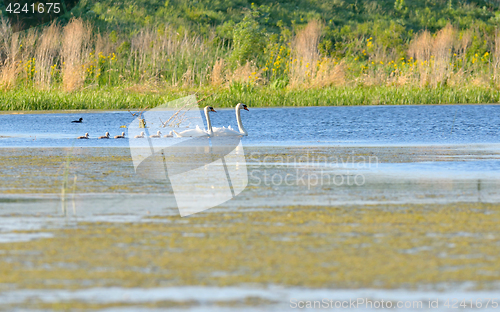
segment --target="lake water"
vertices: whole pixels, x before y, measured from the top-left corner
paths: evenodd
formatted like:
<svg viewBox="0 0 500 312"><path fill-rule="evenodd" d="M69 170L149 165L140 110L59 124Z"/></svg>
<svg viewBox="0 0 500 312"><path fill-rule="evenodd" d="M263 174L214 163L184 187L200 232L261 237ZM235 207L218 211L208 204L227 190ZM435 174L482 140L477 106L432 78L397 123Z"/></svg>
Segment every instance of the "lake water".
<svg viewBox="0 0 500 312"><path fill-rule="evenodd" d="M242 119L249 135L241 139L245 151L250 187L223 206L234 207L263 205L280 206L290 204L365 204L394 202L403 203L425 202L476 201L479 187L482 201L500 202L500 111L500 105L427 105L417 106L303 107L299 108L252 108L248 111L241 110ZM84 211L112 213L115 208L142 214L148 209L139 210L136 202L160 202L174 214L176 207L169 181L154 183L136 176L129 149L129 139L99 140L95 138L109 131L112 136L128 131L123 126L128 126L134 118L128 111L114 112L100 112L9 114L0 115L0 147L4 147L0 156L68 155L67 147L75 155L120 156L131 160L119 163L112 168L106 163L87 163L75 168L70 174L78 175L77 201ZM64 176L60 169L33 168L29 165L3 169L8 176L0 187L8 192L45 196L48 191L41 188ZM323 182L315 186L311 180L301 186L301 177L305 172L309 178L325 174L330 178L363 177L363 184L356 186ZM234 109L218 109L211 117L213 126L230 125L237 130ZM50 205L38 202L22 203L23 207L36 211L44 207L51 211L60 204L57 200ZM0 203L4 214L17 209L19 205L9 200ZM282 181L288 176L299 182L288 185ZM177 138L161 138L154 142L176 142ZM91 140L79 140L75 138L88 132ZM15 189L12 182L20 179L25 182L17 184L24 190ZM45 174L52 174L58 178L40 179ZM70 123L81 116L84 123ZM133 199L127 199L126 193L134 192ZM327 183L335 192L324 189ZM100 179L101 172L106 175L106 179ZM169 198L156 197L160 193ZM116 191L126 194L113 195Z"/></svg>
<svg viewBox="0 0 500 312"><path fill-rule="evenodd" d="M459 202L500 203L500 105L430 105L414 106L305 107L301 108L251 108L240 113L249 136L242 139L248 173L248 187L232 199L205 212L217 214L265 212L270 214L292 207L362 207L372 209L370 205L400 205L404 209L406 204L446 204ZM129 140L96 140L107 131L113 136L125 131L134 118L128 111L113 112L95 112L0 114L0 157L3 161L0 182L0 243L24 242L54 238L52 231L62 228L78 228L80 222L114 225L165 222L165 234L172 222L189 222L179 217L171 183L167 179L151 181L135 174L129 147ZM290 300L346 300L357 298L393 300L422 300L426 305L429 299L439 299L441 303L450 298L471 299L494 297L499 285L490 285L492 290L477 291L475 282L440 285L431 282L416 284L416 289L343 289L287 287L276 285L242 285L238 287L192 287L183 285L157 288L142 288L100 287L102 281L98 280L75 290L18 288L11 290L6 287L0 291L1 307L11 307L34 301L47 304L56 302L111 303L131 304L130 311L160 311L141 305L152 302L173 301L194 303L181 311L290 311ZM213 126L231 126L237 130L234 110L216 108L218 113L211 113ZM71 156L68 167L68 188L65 201L61 201L61 185L66 182L64 164L67 155ZM362 177L364 183L336 184L337 177ZM229 306L235 302L251 302L249 298L263 303ZM353 230L345 233L346 237L355 236L361 230L353 225ZM91 140L76 140L88 131ZM324 176L331 178L328 182L313 180ZM151 216L169 216L175 219L156 219ZM199 196L192 201L202 203L205 197ZM70 123L82 116L83 123ZM442 304L437 310L448 311ZM111 307L105 311L124 310ZM167 142L178 138L161 138ZM211 301L228 304L219 306ZM44 163L51 158L58 161Z"/></svg>
<svg viewBox="0 0 500 312"><path fill-rule="evenodd" d="M254 108L250 107L250 111L241 111L243 123L250 135L242 140L245 146L350 145L372 146L377 145L391 145L402 146L406 145L495 144L500 143L500 105L428 105L424 106L375 106L276 108ZM113 136L127 130L119 127L129 125L134 118L129 112L89 112L49 114L0 114L0 147L60 147L83 146L128 146L127 140L94 140L108 131ZM213 126L231 126L237 130L236 118L232 109L220 109L215 113L210 113ZM87 132L92 140L74 140ZM83 124L72 124L71 121L83 117Z"/></svg>

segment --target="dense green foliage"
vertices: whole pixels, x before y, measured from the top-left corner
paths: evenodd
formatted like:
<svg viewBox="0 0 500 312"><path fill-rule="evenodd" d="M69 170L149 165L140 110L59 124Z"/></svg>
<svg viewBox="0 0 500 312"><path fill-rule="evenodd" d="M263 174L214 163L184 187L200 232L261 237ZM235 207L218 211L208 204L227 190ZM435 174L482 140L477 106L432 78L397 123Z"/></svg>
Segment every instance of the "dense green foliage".
<svg viewBox="0 0 500 312"><path fill-rule="evenodd" d="M160 23L170 23L178 27L180 31L185 29L201 33L208 33L212 27L220 27L220 36L233 25L242 22L248 13L252 13L260 25L269 32L277 32L281 29L277 26L280 21L287 27L306 24L310 19L321 19L333 30L345 30L332 33L332 37L345 34L348 28L358 28L377 32L384 30L386 25L402 26L408 31L417 31L423 29L435 31L450 23L465 29L475 23L498 24L498 2L481 0L470 1L462 0L387 0L371 1L349 0L323 0L257 1L233 0L201 0L197 1L187 0L126 0L117 2L109 0L101 1L81 0L79 7L74 11L75 15L94 20L107 28L128 28L132 31L142 26L150 26Z"/></svg>
<svg viewBox="0 0 500 312"><path fill-rule="evenodd" d="M196 1L174 0L126 0L118 2L109 0L103 1L82 0L74 14L92 20L104 29L128 29L132 32L140 27L156 25L160 23L169 23L175 26L179 33L190 31L197 34L209 34L212 29L217 29L218 36L229 40L233 39L234 26L240 23L247 26L249 22L244 18L250 14L265 33L278 33L281 29L280 25L292 29L314 19L322 20L327 26L322 43L323 48L328 51L343 50L342 43L345 39L361 35L377 37L380 44L386 47L394 47L411 38L413 34L423 29L435 32L449 23L462 29L474 26L487 28L493 26L497 26L500 21L499 3L495 1L435 0L384 0L380 1L340 0L247 1L241 0L204 0Z"/></svg>
<svg viewBox="0 0 500 312"><path fill-rule="evenodd" d="M479 28L491 34L494 26L500 25L499 3L495 1L435 0L384 0L380 1L338 0L253 1L235 0L207 0L195 1L173 0L148 0L144 1L128 0L117 2L109 0L103 1L83 0L73 14L93 21L103 29L128 29L132 35L139 27L152 27L165 23L173 25L181 35L185 33L208 35L215 29L217 36L230 44L236 36L237 39L244 28L247 36L253 35L251 39L245 42L247 46L246 50L238 50L238 59L250 55L251 49L260 48L255 33L259 31L268 37L281 32L284 28L293 30L314 19L320 20L326 25L320 45L321 52L331 55L343 56L356 51L356 39L363 37L375 37L374 43L387 49L396 48L401 52L408 41L419 31L424 29L434 32L450 23L460 29Z"/></svg>
<svg viewBox="0 0 500 312"><path fill-rule="evenodd" d="M383 0L376 1L358 0L297 0L265 1L225 0L133 0L111 1L81 0L77 7L68 15L61 19L63 23L73 16L78 16L92 22L102 31L108 32L115 31L114 35L110 33L110 41L116 35L116 31L125 32L131 36L144 27L155 27L166 24L173 25L180 35L187 34L209 36L214 29L218 37L230 44L236 36L251 36L251 40L246 42L253 50L263 45L257 42L256 31L266 36L279 33L284 29L298 29L312 19L321 20L326 25L320 45L322 51L326 53L344 55L353 49L348 43L361 36L375 37L374 43L387 48L397 48L412 38L415 33L424 29L434 32L444 27L449 23L461 29L476 27L491 33L494 27L500 25L500 2L492 0ZM248 56L250 47L246 46L246 50L239 51L240 57Z"/></svg>
<svg viewBox="0 0 500 312"><path fill-rule="evenodd" d="M332 105L497 102L500 85L500 2L491 0L384 0L380 1L340 0L249 1L239 0L133 0L111 1L81 0L72 13L59 19L59 25L66 26L72 17L80 17L92 28L92 36L86 36L83 28L66 36L66 27L54 30L53 38L68 37L82 38L82 47L72 52L64 48L68 40L62 39L56 43L59 48L40 53L38 48L29 49L29 33L22 34L17 45L18 53L8 46L14 39L0 45L0 82L2 109L120 108L153 105L192 92L203 94L217 92L213 105L230 106L237 100L260 106L291 105ZM46 24L38 29L34 43L39 46L48 28ZM153 86L159 93L133 92L134 86ZM71 68L64 64L64 59L76 59ZM307 43L309 37L317 38ZM34 58L46 55L45 59ZM300 43L300 33L304 42Z"/></svg>

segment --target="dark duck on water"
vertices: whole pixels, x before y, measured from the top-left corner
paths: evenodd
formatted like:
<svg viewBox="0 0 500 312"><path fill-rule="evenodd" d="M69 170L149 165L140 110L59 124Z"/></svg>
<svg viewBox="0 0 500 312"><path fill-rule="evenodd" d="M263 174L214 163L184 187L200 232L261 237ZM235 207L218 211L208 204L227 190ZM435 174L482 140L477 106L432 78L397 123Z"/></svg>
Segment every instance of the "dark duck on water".
<svg viewBox="0 0 500 312"><path fill-rule="evenodd" d="M73 120L72 123L82 123L83 122L83 118L79 118L78 120Z"/></svg>

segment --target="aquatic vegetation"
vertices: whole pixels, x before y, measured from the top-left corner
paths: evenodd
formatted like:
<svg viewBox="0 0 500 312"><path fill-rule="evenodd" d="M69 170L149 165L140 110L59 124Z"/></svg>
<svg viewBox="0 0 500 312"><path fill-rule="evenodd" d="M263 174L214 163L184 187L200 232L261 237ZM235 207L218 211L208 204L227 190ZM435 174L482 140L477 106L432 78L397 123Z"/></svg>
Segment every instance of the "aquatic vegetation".
<svg viewBox="0 0 500 312"><path fill-rule="evenodd" d="M2 171L0 175L0 192L7 194L60 194L62 185L66 193L160 193L165 191L165 184L159 184L151 187L150 180L142 179L135 174L129 150L125 148L89 148L85 149L59 148L2 148L0 152L0 161L2 165ZM302 162L339 167L345 163L349 164L366 166L367 162L373 161L375 166L379 163L405 163L418 162L423 160L444 161L456 160L455 155L462 155L462 152L452 147L442 147L438 149L434 147L379 147L375 148L359 147L292 147L286 148L260 147L256 148L245 147L246 160L250 170L258 169L265 165L274 163L276 170L294 170L294 166L288 169L281 164ZM468 156L474 156L491 155L490 151L479 151L469 151ZM73 181L77 175L77 186ZM171 161L176 156L169 156Z"/></svg>
<svg viewBox="0 0 500 312"><path fill-rule="evenodd" d="M223 206L184 218L173 215L143 215L140 221L113 222L114 215L101 215L94 221L68 217L52 216L46 212L36 218L50 218L51 225L34 230L16 230L17 234L46 234L34 241L0 243L0 290L17 289L79 289L97 287L133 287L146 288L191 285L226 286L252 285L265 287L271 285L342 289L357 288L416 289L422 287L433 289L445 282L452 286L467 282L477 289L494 289L500 268L500 204L475 202L435 204L386 204L382 198L372 198L380 204L342 206L334 203L318 205L282 205L266 206L269 202L227 207ZM105 193L109 194L165 192L165 184L152 187L152 183L135 176L126 148L64 149L25 149L0 149L0 160L3 165L0 187L2 194L60 194L64 182L67 195L82 193ZM438 160L448 160L463 152L453 147L419 147L408 148L326 147L250 148L246 150L249 170L264 163L274 163L277 171L283 162L293 163L296 158L323 159L372 156L375 151L379 162L412 162L433 156ZM61 310L78 307L90 309L127 306L127 302L95 303L82 301L46 302L31 300L15 305L22 308ZM192 302L159 301L146 303L147 307L182 307L196 305ZM6 197L2 204L29 204L37 200ZM257 190L259 195L276 190L262 186L249 186L245 196ZM324 194L331 190L325 185L319 189L311 189L312 194ZM491 151L470 151L470 155L489 155ZM24 214L21 209L14 215L1 218L18 218ZM243 302L224 302L220 305L239 305ZM428 194L429 199L437 198L441 194ZM258 300L244 305L259 304ZM78 175L77 183L71 178Z"/></svg>
<svg viewBox="0 0 500 312"><path fill-rule="evenodd" d="M169 285L215 285L220 286L248 284L343 288L413 288L432 285L442 282L457 283L473 281L478 289L485 289L498 279L495 274L498 270L500 205L474 202L442 205L373 205L340 207L293 206L241 212L230 210L197 214L188 218L170 217L155 217L149 222L132 223L82 222L75 228L49 230L55 237L27 242L1 244L3 252L0 281L4 285L13 283L20 288L80 288L83 280L86 287L111 286L134 287L155 287ZM226 272L214 276L212 272Z"/></svg>

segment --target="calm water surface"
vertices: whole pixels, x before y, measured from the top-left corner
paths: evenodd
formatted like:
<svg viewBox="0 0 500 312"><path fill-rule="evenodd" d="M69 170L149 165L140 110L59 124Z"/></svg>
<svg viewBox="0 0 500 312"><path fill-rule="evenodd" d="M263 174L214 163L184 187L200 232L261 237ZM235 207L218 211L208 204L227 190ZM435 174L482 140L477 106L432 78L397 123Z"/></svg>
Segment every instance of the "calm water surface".
<svg viewBox="0 0 500 312"><path fill-rule="evenodd" d="M469 200L477 198L477 189L481 189L483 201L500 202L498 190L500 183L500 105L429 105L423 106L305 107L301 108L252 108L248 111L241 111L242 120L250 136L242 138L250 177L249 186L258 182L259 188L251 188L238 197L253 205L272 202L278 206L293 203L365 203L369 201L379 202L378 197L397 202L415 202L422 198L436 202L436 195L448 200ZM129 125L135 117L128 112L113 112L46 113L38 114L0 114L0 147L121 147L119 155L128 156L128 140L96 140L107 131L113 136L128 130L120 127ZM348 162L347 166L331 168L331 164L326 164L309 160L308 168L314 173L343 174L350 175L362 174L367 182L361 187L336 186L335 190L346 189L344 193L326 191L321 188L317 190L302 186L268 185L264 183L266 176L293 174L300 177L293 166L284 169L276 164L269 166L253 156L255 152L273 155L286 155L298 158L309 152L335 159L339 162ZM230 125L237 130L236 120L233 109L221 109L211 115L213 126ZM353 164L349 168L350 155L374 155L378 163L363 167ZM129 184L135 175L131 161L124 168L116 169L131 176L124 181ZM108 177L102 181L104 187L114 185L118 182ZM90 140L76 140L87 131L90 135ZM70 123L80 117L84 119L83 123ZM162 140L178 140L175 138L162 138ZM108 153L115 154L115 150L109 149ZM4 151L12 156L12 151ZM38 175L33 173L34 180Z"/></svg>
<svg viewBox="0 0 500 312"><path fill-rule="evenodd" d="M313 171L335 174L363 174L367 182L361 187L347 188L343 196L337 191L334 198L326 191L312 192L309 188L297 187L260 185L255 192L249 191L239 196L252 205L257 205L272 198L277 206L296 202L321 204L365 202L382 194L393 201L414 202L418 196L435 201L436 195L449 200L469 200L475 197L480 183L485 201L500 202L500 194L496 191L500 184L500 105L418 105L408 106L307 107L297 108L252 108L248 111L241 111L242 119L249 135L242 139L245 150L251 185L256 180L261 181L266 173L271 177L276 174L285 175L297 169L293 167L284 169L256 161L252 154L263 152L270 155L292 155L292 160L310 152L336 159L340 162L351 161L350 155L372 155L377 157L377 164L360 168L356 165L349 167L330 168L330 164L308 160ZM121 147L120 156L129 155L129 140L101 140L95 139L108 131L113 136L128 131L120 126L128 126L134 118L128 111L21 114L0 114L0 147ZM211 117L213 126L231 126L237 130L235 114L233 109L218 109ZM131 175L126 181L131 182L134 170L131 162L119 170ZM91 136L90 140L75 139L87 132ZM101 183L115 185L115 180L108 178ZM84 123L70 123L81 116ZM315 193L314 197L307 197L305 193ZM115 150L109 149L108 153L115 155ZM162 138L162 140L178 140L175 138ZM288 196L275 196L287 192ZM392 197L385 194L391 190Z"/></svg>
<svg viewBox="0 0 500 312"><path fill-rule="evenodd" d="M406 145L463 144L481 144L500 143L500 105L428 105L424 106L376 106L277 108L250 108L249 112L241 111L244 126L250 134L242 140L246 146L342 145L389 145L402 146ZM107 131L113 136L127 130L119 127L128 125L135 118L128 112L93 112L44 114L0 114L0 147L49 147L94 146L128 146L128 140L95 140ZM237 128L234 110L220 108L217 113L211 113L212 126L230 126ZM75 140L77 136L84 135L87 131L92 140ZM83 117L83 123L74 125L71 121Z"/></svg>

